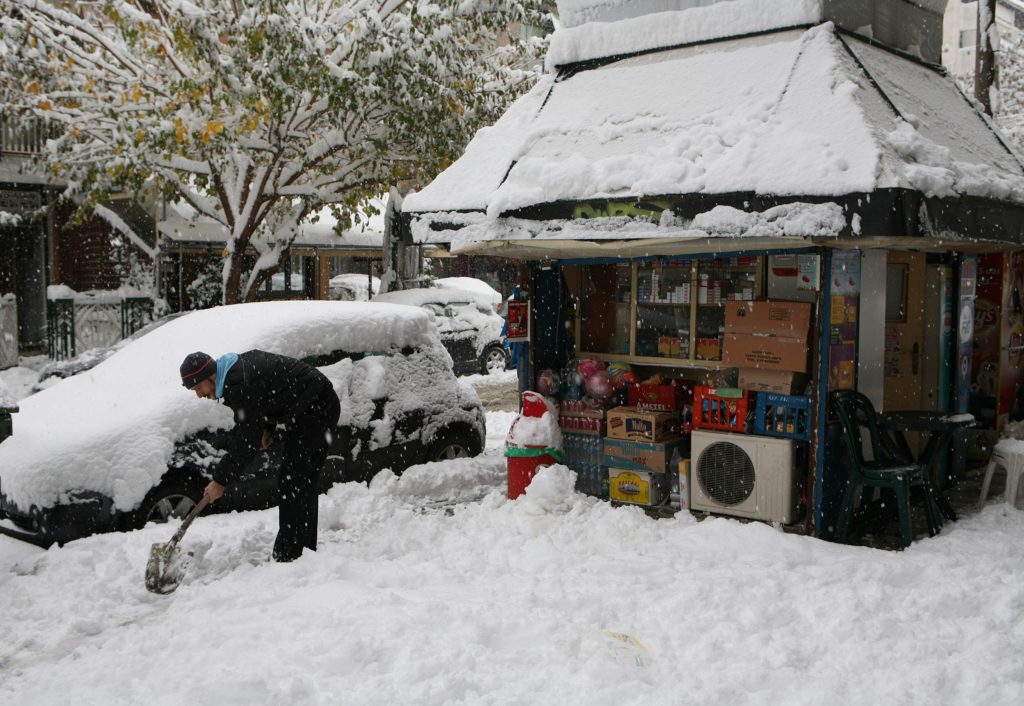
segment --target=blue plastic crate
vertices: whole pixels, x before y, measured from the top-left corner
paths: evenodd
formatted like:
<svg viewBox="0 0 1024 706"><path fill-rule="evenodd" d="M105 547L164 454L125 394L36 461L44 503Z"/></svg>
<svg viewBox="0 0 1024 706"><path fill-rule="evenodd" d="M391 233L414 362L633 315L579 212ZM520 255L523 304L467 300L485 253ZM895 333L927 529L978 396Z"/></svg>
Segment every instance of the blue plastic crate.
<svg viewBox="0 0 1024 706"><path fill-rule="evenodd" d="M758 393L753 433L762 435L806 441L810 439L811 423L811 401L809 397L769 393Z"/></svg>

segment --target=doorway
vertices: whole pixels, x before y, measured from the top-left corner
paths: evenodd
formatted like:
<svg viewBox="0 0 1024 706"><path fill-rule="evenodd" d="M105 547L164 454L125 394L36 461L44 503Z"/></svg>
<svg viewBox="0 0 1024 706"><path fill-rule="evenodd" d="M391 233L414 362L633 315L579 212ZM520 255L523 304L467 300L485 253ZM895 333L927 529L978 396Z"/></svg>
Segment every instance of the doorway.
<svg viewBox="0 0 1024 706"><path fill-rule="evenodd" d="M924 348L924 312L926 269L926 256L922 253L892 252L887 254L885 294L884 407L886 411L919 410L924 408L923 399L924 359L927 354Z"/></svg>

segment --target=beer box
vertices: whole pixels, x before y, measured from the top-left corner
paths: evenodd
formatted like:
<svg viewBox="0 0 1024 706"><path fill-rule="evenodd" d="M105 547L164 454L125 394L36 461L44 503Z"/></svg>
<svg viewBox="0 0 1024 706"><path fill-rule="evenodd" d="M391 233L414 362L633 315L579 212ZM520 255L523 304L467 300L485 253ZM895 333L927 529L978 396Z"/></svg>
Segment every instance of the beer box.
<svg viewBox="0 0 1024 706"><path fill-rule="evenodd" d="M689 439L681 437L661 443L638 442L606 438L603 445L602 465L626 470L659 472L664 473L669 471L669 465L674 452L678 451L680 457L689 456Z"/></svg>
<svg viewBox="0 0 1024 706"><path fill-rule="evenodd" d="M657 442L677 435L679 416L677 412L665 412L638 410L634 407L617 407L607 412L607 438L640 441Z"/></svg>
<svg viewBox="0 0 1024 706"><path fill-rule="evenodd" d="M608 471L609 483L609 498L613 501L651 507L661 505L669 495L669 479L667 473L631 470L609 467Z"/></svg>
<svg viewBox="0 0 1024 706"><path fill-rule="evenodd" d="M692 404L694 386L692 382L678 381L674 384L656 385L640 383L630 383L627 387L627 401L629 406L642 410L661 411L677 411L683 409L685 405Z"/></svg>

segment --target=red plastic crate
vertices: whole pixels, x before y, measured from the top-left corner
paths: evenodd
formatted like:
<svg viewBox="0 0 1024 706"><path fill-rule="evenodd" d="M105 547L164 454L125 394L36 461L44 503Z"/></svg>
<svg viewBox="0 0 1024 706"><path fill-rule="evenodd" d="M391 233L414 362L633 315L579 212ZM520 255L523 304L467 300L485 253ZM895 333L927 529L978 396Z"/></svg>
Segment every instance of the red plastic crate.
<svg viewBox="0 0 1024 706"><path fill-rule="evenodd" d="M719 430L745 433L752 392L735 388L722 389L699 386L695 388L693 410L693 428Z"/></svg>

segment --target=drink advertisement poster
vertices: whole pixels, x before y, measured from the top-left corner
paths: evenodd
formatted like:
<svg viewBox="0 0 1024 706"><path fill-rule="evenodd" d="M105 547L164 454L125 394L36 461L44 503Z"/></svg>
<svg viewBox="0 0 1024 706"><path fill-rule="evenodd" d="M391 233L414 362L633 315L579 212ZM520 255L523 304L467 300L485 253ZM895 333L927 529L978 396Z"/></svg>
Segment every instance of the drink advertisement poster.
<svg viewBox="0 0 1024 706"><path fill-rule="evenodd" d="M507 302L508 322L507 341L511 343L520 343L529 342L530 338L530 306L528 300L512 300Z"/></svg>

